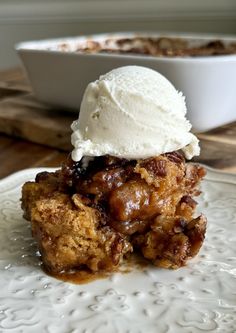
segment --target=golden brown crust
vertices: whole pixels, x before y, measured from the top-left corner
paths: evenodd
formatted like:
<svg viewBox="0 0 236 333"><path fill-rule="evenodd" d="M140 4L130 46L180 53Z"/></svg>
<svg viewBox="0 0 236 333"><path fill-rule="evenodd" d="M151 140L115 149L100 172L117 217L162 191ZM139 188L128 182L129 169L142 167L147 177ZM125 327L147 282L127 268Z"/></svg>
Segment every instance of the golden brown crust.
<svg viewBox="0 0 236 333"><path fill-rule="evenodd" d="M58 272L74 268L78 268L84 265L94 271L101 269L112 270L119 264L121 258L121 254L124 255L130 248L128 242L109 228L98 229L99 223L97 211L90 207L85 206L76 194L71 197L66 194L57 192L49 197L38 199L31 210L31 216L32 234L37 239L44 263L46 267L49 271Z"/></svg>
<svg viewBox="0 0 236 333"><path fill-rule="evenodd" d="M186 57L212 56L232 54L236 54L236 47L235 43L226 44L220 40L215 40L209 41L199 46L193 46L189 45L188 41L182 38L158 37L160 38L150 37L135 36L130 38L107 38L105 41L105 45L99 42L92 40L86 40L83 44L78 46L76 52L97 53L112 53L131 54L129 53L163 57ZM69 44L64 43L60 45L60 50L65 51L71 50Z"/></svg>
<svg viewBox="0 0 236 333"><path fill-rule="evenodd" d="M203 242L206 229L206 218L202 214L198 218L188 221L179 216L169 217L158 216L151 225L150 230L146 234L134 236L132 244L141 250L144 257L152 261L157 266L165 268L172 268L174 269L184 265L188 260L196 255L201 247Z"/></svg>

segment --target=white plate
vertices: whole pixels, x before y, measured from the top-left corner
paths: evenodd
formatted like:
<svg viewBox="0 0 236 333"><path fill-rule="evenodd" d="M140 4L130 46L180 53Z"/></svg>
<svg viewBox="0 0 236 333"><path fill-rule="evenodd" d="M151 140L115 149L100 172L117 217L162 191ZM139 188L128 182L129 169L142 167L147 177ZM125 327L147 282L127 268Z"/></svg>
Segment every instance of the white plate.
<svg viewBox="0 0 236 333"><path fill-rule="evenodd" d="M208 216L208 228L206 240L198 256L185 267L175 271L159 269L152 267L126 274L117 273L109 278L82 285L78 285L62 282L46 275L40 268L37 259L34 255L36 248L30 234L29 224L23 220L19 202L21 186L23 182L34 178L35 174L43 169L31 169L21 171L6 178L0 182L0 332L46 333L122 333L126 332L171 333L196 333L205 332L236 333L236 327L236 176L218 172L211 169L202 185L203 194L199 200L199 209Z"/></svg>

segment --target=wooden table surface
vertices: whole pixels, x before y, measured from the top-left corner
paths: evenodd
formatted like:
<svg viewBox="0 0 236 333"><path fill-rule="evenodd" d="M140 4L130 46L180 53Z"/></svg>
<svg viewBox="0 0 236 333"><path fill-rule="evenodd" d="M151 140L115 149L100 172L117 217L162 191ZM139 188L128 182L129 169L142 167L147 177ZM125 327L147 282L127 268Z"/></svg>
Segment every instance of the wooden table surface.
<svg viewBox="0 0 236 333"><path fill-rule="evenodd" d="M43 144L39 144L40 141L36 135L38 123L35 126L34 133L29 133L27 126L23 126L22 119L15 120L12 114L22 118L26 118L24 111L30 112L31 108L35 110L35 106L37 103L37 112L41 107L35 100L30 87L21 69L17 68L8 71L0 72L0 117L2 114L2 119L0 119L0 179L16 171L27 168L36 167L58 167L68 154L71 148L69 142L69 124L77 115L71 115L52 113L44 113L43 117L43 136L51 130L44 126L48 123L55 120L56 128L55 136L43 141L42 139ZM201 156L195 159L197 161L218 169L236 173L236 122L198 135L201 142ZM16 128L16 122L21 124ZM35 116L35 112L33 117L29 121L36 117ZM62 129L61 124L65 124ZM62 133L58 133L59 129ZM49 147L48 143L53 147Z"/></svg>

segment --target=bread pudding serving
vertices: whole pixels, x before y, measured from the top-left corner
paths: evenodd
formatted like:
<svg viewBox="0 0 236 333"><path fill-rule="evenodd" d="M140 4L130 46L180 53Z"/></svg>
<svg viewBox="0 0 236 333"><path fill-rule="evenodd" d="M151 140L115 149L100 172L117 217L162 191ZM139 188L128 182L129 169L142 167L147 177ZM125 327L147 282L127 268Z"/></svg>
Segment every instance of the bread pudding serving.
<svg viewBox="0 0 236 333"><path fill-rule="evenodd" d="M25 218L31 222L32 233L37 242L44 266L49 272L57 274L82 270L88 270L92 272L113 271L133 252L138 253L156 266L166 268L179 268L197 254L202 245L206 229L206 218L202 215L195 215L196 202L194 198L200 194L198 186L205 173L203 167L185 161L199 154L198 139L190 132L191 126L185 117L186 109L184 98L165 77L150 69L136 66L128 66L115 69L88 85L81 104L79 119L72 124L72 142L74 149L60 169L53 173L43 172L37 175L35 181L25 183L22 190L22 206Z"/></svg>

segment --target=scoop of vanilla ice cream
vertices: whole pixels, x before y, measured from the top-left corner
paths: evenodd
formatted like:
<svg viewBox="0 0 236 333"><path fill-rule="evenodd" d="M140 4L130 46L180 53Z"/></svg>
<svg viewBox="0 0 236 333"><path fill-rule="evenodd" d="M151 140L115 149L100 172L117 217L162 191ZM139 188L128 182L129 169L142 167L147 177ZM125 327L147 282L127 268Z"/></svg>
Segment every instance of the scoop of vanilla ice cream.
<svg viewBox="0 0 236 333"><path fill-rule="evenodd" d="M195 155L199 155L200 151L197 138L190 132L191 125L185 117L186 113L186 108L184 96L174 88L174 86L163 76L159 73L148 68L137 66L125 66L113 70L88 85L84 94L81 105L79 119L72 124L72 142L74 149L72 152L72 159L77 162L84 156L99 156L108 154L114 156L129 159L147 158L153 156L182 149L187 159L191 159Z"/></svg>

